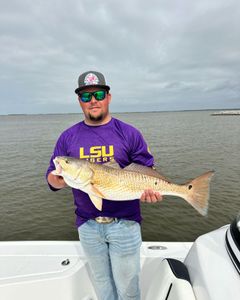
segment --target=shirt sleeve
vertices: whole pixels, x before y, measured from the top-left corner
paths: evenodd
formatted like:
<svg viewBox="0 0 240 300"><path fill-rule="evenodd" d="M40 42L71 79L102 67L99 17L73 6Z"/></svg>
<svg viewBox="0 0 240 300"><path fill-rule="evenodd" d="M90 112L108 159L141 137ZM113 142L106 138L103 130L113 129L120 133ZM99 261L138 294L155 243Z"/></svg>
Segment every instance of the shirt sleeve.
<svg viewBox="0 0 240 300"><path fill-rule="evenodd" d="M55 166L53 160L56 156L67 156L67 150L66 148L64 135L62 134L58 139L53 152L50 159L48 168L46 174L46 179L50 189L54 191L58 191L60 189L57 189L50 185L47 179L49 173L55 170Z"/></svg>
<svg viewBox="0 0 240 300"><path fill-rule="evenodd" d="M140 164L145 166L152 167L154 164L154 159L152 155L149 151L148 145L147 144L142 135L137 129L134 135L131 139L132 146L131 150L130 155L132 162Z"/></svg>

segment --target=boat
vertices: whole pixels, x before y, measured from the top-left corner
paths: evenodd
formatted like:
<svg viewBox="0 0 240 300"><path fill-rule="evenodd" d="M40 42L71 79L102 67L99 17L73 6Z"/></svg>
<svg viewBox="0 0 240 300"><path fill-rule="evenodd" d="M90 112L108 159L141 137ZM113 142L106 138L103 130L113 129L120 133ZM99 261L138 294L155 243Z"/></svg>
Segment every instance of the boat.
<svg viewBox="0 0 240 300"><path fill-rule="evenodd" d="M239 299L240 291L240 215L232 223L200 236L193 242L143 242L141 249L141 271L140 280L142 300L224 300ZM7 300L51 300L98 300L91 278L88 265L79 241L13 241L11 242L0 242L0 300Z"/></svg>

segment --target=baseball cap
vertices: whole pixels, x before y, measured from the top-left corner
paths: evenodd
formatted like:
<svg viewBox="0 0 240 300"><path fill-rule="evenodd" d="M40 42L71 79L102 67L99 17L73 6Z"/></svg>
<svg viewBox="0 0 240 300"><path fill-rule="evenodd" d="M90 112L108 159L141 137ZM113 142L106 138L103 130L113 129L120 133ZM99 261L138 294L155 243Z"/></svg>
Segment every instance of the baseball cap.
<svg viewBox="0 0 240 300"><path fill-rule="evenodd" d="M78 87L75 91L76 95L77 94L82 90L88 87L98 87L106 89L108 92L110 89L110 88L106 83L104 75L102 73L94 71L87 71L80 75L78 79Z"/></svg>

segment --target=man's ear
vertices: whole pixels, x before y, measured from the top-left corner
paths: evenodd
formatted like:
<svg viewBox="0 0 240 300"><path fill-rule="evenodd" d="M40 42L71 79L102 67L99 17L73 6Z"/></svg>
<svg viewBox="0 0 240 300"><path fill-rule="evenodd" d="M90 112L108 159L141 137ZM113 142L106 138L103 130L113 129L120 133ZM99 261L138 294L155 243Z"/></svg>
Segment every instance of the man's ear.
<svg viewBox="0 0 240 300"><path fill-rule="evenodd" d="M111 94L109 93L107 94L108 98L108 102L110 103L112 98Z"/></svg>

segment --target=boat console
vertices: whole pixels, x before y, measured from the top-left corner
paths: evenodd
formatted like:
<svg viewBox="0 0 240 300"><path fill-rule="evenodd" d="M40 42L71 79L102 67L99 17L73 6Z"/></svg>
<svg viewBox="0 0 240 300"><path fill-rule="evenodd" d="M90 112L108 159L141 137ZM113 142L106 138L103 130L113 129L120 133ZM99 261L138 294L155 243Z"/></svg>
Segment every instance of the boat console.
<svg viewBox="0 0 240 300"><path fill-rule="evenodd" d="M239 271L240 253L240 240L239 219L237 218L231 225L227 225L201 236L195 241L184 262L188 269L193 288L194 293L197 300L217 300L236 299L237 295L240 295L240 275Z"/></svg>

